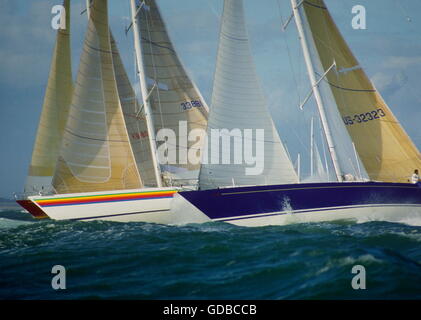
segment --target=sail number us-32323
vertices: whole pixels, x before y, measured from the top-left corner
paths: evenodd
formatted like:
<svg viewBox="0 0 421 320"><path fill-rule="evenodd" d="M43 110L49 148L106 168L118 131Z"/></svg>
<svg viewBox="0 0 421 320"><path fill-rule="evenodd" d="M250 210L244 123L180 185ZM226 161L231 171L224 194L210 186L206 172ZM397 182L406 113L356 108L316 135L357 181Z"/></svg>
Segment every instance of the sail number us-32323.
<svg viewBox="0 0 421 320"><path fill-rule="evenodd" d="M364 123L370 121L380 119L386 116L386 114L383 110L383 109L379 108L379 109L367 112L366 113L356 114L352 116L344 116L343 119L345 125L351 125L360 123Z"/></svg>

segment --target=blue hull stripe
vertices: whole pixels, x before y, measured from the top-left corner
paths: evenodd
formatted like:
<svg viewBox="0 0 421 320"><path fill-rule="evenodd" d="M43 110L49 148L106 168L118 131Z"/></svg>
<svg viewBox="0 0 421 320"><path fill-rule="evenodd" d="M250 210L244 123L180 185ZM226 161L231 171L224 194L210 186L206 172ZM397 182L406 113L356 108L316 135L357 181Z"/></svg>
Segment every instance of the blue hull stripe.
<svg viewBox="0 0 421 320"><path fill-rule="evenodd" d="M133 215L150 213L161 212L167 212L171 210L166 209L162 209L164 210L155 210L139 212L125 213L109 215L95 216L89 217L77 218L67 219L70 220L75 220L73 221L80 220L99 219L104 218L114 217L118 216L122 216Z"/></svg>
<svg viewBox="0 0 421 320"><path fill-rule="evenodd" d="M241 187L179 192L184 198L213 220L228 220L237 219L252 215L272 214L292 211L297 212L329 210L336 210L340 208L352 208L366 206L388 206L392 205L405 206L421 206L421 184L366 182L351 182L349 183L314 183L281 185L259 186Z"/></svg>

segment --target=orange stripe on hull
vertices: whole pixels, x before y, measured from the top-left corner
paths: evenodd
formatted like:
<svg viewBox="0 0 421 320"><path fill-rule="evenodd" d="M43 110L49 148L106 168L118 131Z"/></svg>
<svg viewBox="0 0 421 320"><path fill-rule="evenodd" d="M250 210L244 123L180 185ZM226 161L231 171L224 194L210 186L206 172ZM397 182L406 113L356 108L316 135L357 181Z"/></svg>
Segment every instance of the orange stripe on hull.
<svg viewBox="0 0 421 320"><path fill-rule="evenodd" d="M35 200L41 207L47 206L51 206L70 205L96 203L107 202L120 201L148 199L155 199L160 198L171 197L177 192L173 191L165 192L149 193L129 195L103 196L80 198L65 198L46 200Z"/></svg>

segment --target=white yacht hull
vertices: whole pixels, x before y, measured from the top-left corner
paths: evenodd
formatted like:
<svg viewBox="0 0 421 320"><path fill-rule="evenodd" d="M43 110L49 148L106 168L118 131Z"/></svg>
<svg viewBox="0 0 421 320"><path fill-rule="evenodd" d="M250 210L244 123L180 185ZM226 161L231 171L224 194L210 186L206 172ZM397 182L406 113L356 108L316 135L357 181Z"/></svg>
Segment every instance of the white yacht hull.
<svg viewBox="0 0 421 320"><path fill-rule="evenodd" d="M173 196L178 190L172 187L170 188L154 188L134 190L124 190L105 192L79 193L61 195L41 196L31 196L24 200L16 201L36 218L49 218L55 220L103 220L123 222L149 222L166 224L171 222L171 216L170 207Z"/></svg>

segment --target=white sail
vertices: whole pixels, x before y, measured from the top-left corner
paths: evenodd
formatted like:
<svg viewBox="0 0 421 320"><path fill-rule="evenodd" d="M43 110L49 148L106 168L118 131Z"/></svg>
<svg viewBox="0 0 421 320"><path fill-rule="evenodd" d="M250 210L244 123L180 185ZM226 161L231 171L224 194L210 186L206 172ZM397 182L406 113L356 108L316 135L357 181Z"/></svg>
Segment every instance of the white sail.
<svg viewBox="0 0 421 320"><path fill-rule="evenodd" d="M212 97L211 110L209 118L207 131L209 140L208 147L209 159L203 159L200 174L200 188L207 189L221 186L277 184L298 182L297 175L275 128L262 93L251 54L248 35L244 19L243 0L226 0L224 3ZM235 135L245 137L245 129L253 129L253 136L243 139L243 150L246 145L256 146L255 153L255 164L260 163L262 168L260 174L248 174L246 169L252 167L243 156L240 163L232 163L236 156L241 156L246 154L233 147L222 150L218 147L219 156L211 160L215 155L215 148L220 143L211 137L214 129L226 129ZM223 157L230 154L230 163L224 164ZM262 145L264 152L257 152L257 145ZM258 130L263 130L264 138L257 135Z"/></svg>
<svg viewBox="0 0 421 320"><path fill-rule="evenodd" d="M314 163L315 169L315 174L322 179L320 180L322 181L327 181L328 179L328 173L327 173L322 161L321 157L317 144L315 144L314 149L315 159L314 157L315 165Z"/></svg>
<svg viewBox="0 0 421 320"><path fill-rule="evenodd" d="M71 105L68 119L63 137L62 147L53 181L53 185L57 193L67 193L140 188L142 184L138 171L129 139L119 98L114 69L108 20L108 2L103 0L94 0L90 8L90 17Z"/></svg>
<svg viewBox="0 0 421 320"><path fill-rule="evenodd" d="M321 182L328 181L329 178L322 161L315 137L314 132L314 118L311 118L311 127L310 150L310 176L308 180Z"/></svg>
<svg viewBox="0 0 421 320"><path fill-rule="evenodd" d="M177 157L176 161L160 167L164 175L171 173L173 178L182 177L197 178L200 163L187 162L185 156L191 148L196 148L200 153L201 145L194 141L188 141L188 134L195 129L205 129L207 124L208 108L200 93L186 72L180 60L170 39L157 5L154 0L136 1L136 7L139 12L137 16L137 22L135 26L139 28L144 75L148 91L147 98L151 107L153 126L156 134L162 129L171 129L176 135L176 144L166 143L165 147L169 153L174 153ZM168 185L174 181L163 181ZM158 148L165 142L158 142Z"/></svg>
<svg viewBox="0 0 421 320"><path fill-rule="evenodd" d="M25 193L51 192L52 182L57 160L60 150L63 133L67 118L73 89L71 63L70 34L70 0L65 0L63 4L66 11L66 29L58 29L54 52L51 64L50 72L41 115L34 145L31 162L25 188Z"/></svg>
<svg viewBox="0 0 421 320"><path fill-rule="evenodd" d="M313 146L312 145L313 150L312 165L313 171L308 179L306 179L306 182L324 182L329 181L329 177L325 167L323 164L317 143L315 142Z"/></svg>

